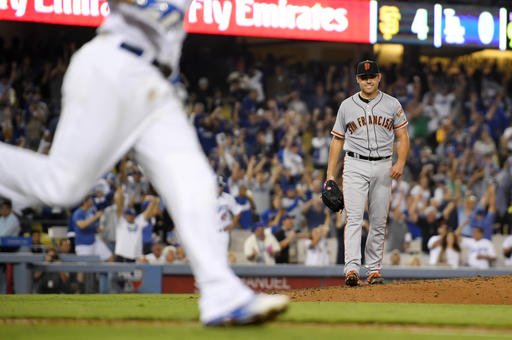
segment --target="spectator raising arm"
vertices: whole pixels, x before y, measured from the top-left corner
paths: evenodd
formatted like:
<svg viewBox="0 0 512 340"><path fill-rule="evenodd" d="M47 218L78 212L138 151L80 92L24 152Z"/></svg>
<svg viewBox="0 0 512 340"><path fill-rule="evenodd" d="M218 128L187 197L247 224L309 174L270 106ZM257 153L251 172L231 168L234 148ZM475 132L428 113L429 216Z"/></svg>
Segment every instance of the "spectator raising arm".
<svg viewBox="0 0 512 340"><path fill-rule="evenodd" d="M95 214L83 220L78 220L76 223L77 226L81 229L85 229L100 219L103 214L103 212L101 211L97 211Z"/></svg>
<svg viewBox="0 0 512 340"><path fill-rule="evenodd" d="M122 186L118 186L114 195L114 202L116 209L116 214L117 218L121 218L123 212L124 206L124 195L123 191Z"/></svg>
<svg viewBox="0 0 512 340"><path fill-rule="evenodd" d="M160 201L159 197L152 196L148 195L147 197L146 195L146 199L150 201L146 209L144 210L143 215L145 220L149 220L154 217L157 216L160 210Z"/></svg>

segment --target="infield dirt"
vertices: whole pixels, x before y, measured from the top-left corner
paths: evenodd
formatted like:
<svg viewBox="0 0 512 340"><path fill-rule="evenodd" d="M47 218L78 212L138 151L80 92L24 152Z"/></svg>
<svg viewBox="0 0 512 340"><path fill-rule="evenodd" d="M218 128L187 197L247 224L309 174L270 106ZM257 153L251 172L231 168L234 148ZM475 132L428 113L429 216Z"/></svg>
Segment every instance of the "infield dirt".
<svg viewBox="0 0 512 340"><path fill-rule="evenodd" d="M293 301L321 301L344 302L376 302L399 303L435 303L458 304L481 304L512 305L512 276L500 276L496 277L485 277L412 281L394 281L379 285L371 285L363 284L357 287L329 287L317 289L306 289L287 292Z"/></svg>

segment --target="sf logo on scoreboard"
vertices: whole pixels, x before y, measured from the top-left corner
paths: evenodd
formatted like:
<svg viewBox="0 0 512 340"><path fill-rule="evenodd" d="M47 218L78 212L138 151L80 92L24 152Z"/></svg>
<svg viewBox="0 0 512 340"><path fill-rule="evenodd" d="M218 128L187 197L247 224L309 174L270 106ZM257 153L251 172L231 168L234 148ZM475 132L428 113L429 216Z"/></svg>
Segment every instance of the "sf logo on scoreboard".
<svg viewBox="0 0 512 340"><path fill-rule="evenodd" d="M379 2L378 15L378 42L385 42L406 43L417 44L428 44L432 38L432 15L429 15L428 9L421 4L406 4L399 6L391 2Z"/></svg>
<svg viewBox="0 0 512 340"><path fill-rule="evenodd" d="M399 8L396 6L382 6L379 10L379 30L385 40L388 41L392 39L394 35L399 34L401 14Z"/></svg>

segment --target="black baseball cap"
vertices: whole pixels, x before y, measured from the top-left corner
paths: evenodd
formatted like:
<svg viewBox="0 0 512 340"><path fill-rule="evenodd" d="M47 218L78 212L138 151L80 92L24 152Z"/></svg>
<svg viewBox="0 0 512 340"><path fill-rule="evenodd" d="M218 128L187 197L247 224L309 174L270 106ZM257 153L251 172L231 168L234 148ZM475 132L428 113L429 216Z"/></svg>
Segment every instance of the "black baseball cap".
<svg viewBox="0 0 512 340"><path fill-rule="evenodd" d="M370 75L375 75L381 72L378 65L377 62L370 60L364 60L357 65L357 69L356 74L357 76Z"/></svg>

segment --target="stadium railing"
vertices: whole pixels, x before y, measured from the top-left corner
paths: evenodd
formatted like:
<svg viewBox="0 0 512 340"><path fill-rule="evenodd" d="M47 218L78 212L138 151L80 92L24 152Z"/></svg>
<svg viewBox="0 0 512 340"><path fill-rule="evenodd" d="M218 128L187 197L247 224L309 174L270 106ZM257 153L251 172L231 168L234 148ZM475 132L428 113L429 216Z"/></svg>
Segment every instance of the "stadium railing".
<svg viewBox="0 0 512 340"><path fill-rule="evenodd" d="M147 293L193 293L195 289L192 273L189 266L181 264L155 265L132 263L110 263L100 262L98 257L92 256L62 255L60 263L44 263L42 254L18 253L0 253L0 264L6 264L13 267L13 293L31 293L32 275L33 270L49 272L90 273L98 273L99 281L99 293L111 293L109 275L116 273L138 273L134 292ZM343 266L338 265L318 267L298 265L279 265L271 266L249 265L234 265L233 269L248 285L257 290L282 290L302 288L315 288L343 284ZM387 280L435 279L465 277L508 275L512 275L512 268L508 267L493 268L486 270L479 270L465 267L456 269L437 267L384 267L383 274Z"/></svg>

